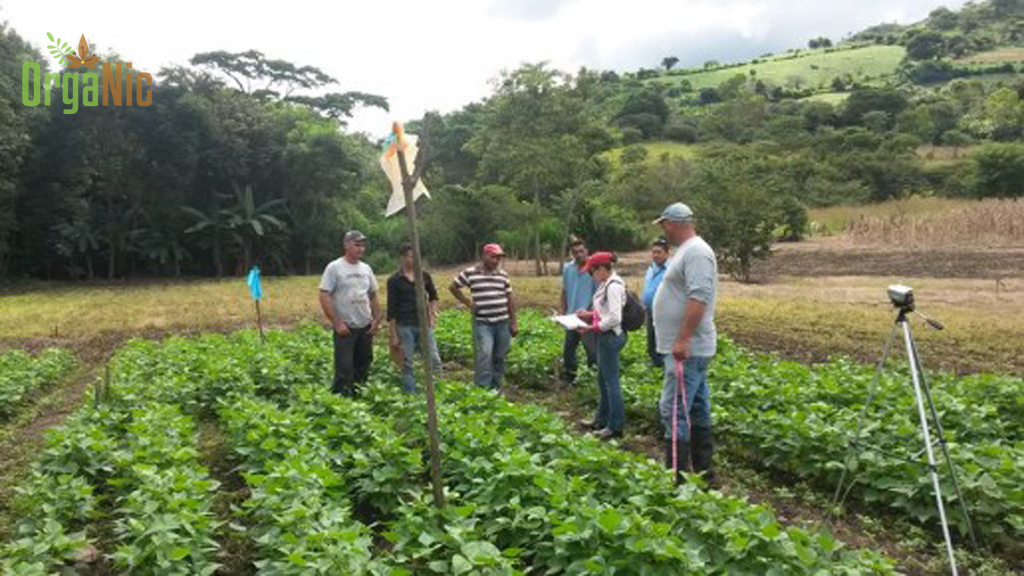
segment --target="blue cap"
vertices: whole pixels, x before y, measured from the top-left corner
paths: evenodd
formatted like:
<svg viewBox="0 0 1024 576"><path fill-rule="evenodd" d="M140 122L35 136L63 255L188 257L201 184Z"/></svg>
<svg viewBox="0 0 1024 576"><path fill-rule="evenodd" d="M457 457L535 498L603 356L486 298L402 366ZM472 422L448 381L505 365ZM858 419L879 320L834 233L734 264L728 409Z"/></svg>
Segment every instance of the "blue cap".
<svg viewBox="0 0 1024 576"><path fill-rule="evenodd" d="M659 218L653 221L653 224L659 224L664 221L677 222L685 223L694 221L693 211L686 205L680 202L676 202L666 207Z"/></svg>

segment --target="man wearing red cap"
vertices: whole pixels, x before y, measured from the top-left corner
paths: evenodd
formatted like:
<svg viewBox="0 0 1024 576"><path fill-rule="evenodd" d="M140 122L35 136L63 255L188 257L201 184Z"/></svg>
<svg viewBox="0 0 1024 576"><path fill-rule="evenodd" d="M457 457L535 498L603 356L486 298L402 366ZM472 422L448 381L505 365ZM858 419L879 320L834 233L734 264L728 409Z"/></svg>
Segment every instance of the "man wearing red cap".
<svg viewBox="0 0 1024 576"><path fill-rule="evenodd" d="M504 373L507 354L513 337L519 333L511 285L507 273L499 268L505 254L498 243L489 243L481 249L481 263L459 272L450 287L451 293L473 313L473 331L475 354L475 382L477 386L497 391L500 387ZM462 290L466 288L470 289L469 297Z"/></svg>

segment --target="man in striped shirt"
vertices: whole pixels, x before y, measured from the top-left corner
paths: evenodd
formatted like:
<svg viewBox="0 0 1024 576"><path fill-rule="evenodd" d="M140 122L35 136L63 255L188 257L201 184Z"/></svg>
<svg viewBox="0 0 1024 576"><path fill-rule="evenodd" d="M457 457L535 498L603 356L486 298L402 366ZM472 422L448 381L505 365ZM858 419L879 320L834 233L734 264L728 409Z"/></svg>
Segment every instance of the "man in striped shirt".
<svg viewBox="0 0 1024 576"><path fill-rule="evenodd" d="M511 286L507 273L499 268L504 252L499 244L491 243L484 246L481 252L481 263L464 270L456 277L450 287L452 295L470 309L473 315L473 331L475 354L475 382L477 386L497 391L500 387L505 368L506 358L513 337L519 333ZM469 297L462 290L466 288L470 289Z"/></svg>

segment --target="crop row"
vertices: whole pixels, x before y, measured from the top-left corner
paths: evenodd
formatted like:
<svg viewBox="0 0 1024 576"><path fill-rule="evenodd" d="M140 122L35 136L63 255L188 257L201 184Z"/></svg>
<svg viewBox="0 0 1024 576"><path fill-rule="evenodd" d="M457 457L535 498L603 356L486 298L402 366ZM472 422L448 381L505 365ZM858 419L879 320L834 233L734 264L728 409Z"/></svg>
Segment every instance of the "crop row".
<svg viewBox="0 0 1024 576"><path fill-rule="evenodd" d="M737 500L689 489L674 502L665 471L647 460L568 433L558 418L538 408L516 406L491 395L451 383L441 388L443 466L450 505L444 513L433 512L426 497L423 448L425 424L422 403L398 393L390 382L394 377L387 365L379 362L373 379L384 385L368 390L364 405L327 394L329 349L321 331L311 328L288 336L274 335L254 365L256 373L287 374L292 385L286 390L270 383L261 386L284 407L268 410L268 401L244 432L257 435L255 421L276 422L275 414L284 419L276 431L265 433L275 451L321 438L333 470L347 485L349 498L362 509L371 509L386 524L384 534L391 542L388 563L413 569L446 571L469 567L505 570L514 558L520 568L541 566L551 570L598 570L598 566L643 567L651 572L672 571L688 565L695 570L769 570L769 565L804 570L811 566L878 568L885 563L871 555L863 557L838 551L840 545L824 535L782 528L767 511ZM609 527L615 517L631 518L630 528L608 531L596 522L603 519ZM677 545L665 547L666 537Z"/></svg>
<svg viewBox="0 0 1024 576"><path fill-rule="evenodd" d="M922 448L914 396L905 369L895 365L884 372L858 442L862 448L859 459L851 458L850 443L874 377L874 367L839 359L811 367L783 360L774 355L749 353L723 337L709 374L716 430L734 451L752 461L808 480L827 492L834 490L845 467L850 469L854 483L848 498L874 507L897 511L926 526L936 527L938 519L930 482L920 461ZM929 375L936 404L969 511L976 530L991 544L1013 546L1024 538L1024 441L1020 432L1024 422L1024 379L986 374L956 378L947 374ZM561 330L537 314L525 313L520 320L520 337L509 358L509 376L527 386L549 381L560 360ZM662 385L663 372L648 367L643 338L634 334L623 353L623 396L632 425L661 433L656 407ZM444 357L466 361L472 346L466 314L450 313L441 317L438 340ZM948 474L943 475L942 486L950 520L963 536L967 530ZM595 386L579 386L582 397L591 402L596 394ZM594 376L584 370L580 380L586 382Z"/></svg>
<svg viewBox="0 0 1024 576"><path fill-rule="evenodd" d="M113 551L100 562L111 562L118 570L141 574L209 574L216 570L214 531L216 526L211 507L217 485L200 463L194 422L175 406L153 403L129 407L115 402L97 407L90 404L71 417L63 427L50 433L45 450L34 466L29 480L20 489L14 509L23 516L14 539L3 549L3 572L13 574L47 574L59 571L64 564L76 561L91 562L98 547L105 546Z"/></svg>
<svg viewBox="0 0 1024 576"><path fill-rule="evenodd" d="M666 471L648 459L568 432L560 418L536 406L518 405L471 386L448 384L442 387L439 401L445 483L454 506L462 506L485 527L484 536L507 554L518 554L528 566L554 572L581 573L629 572L650 574L743 572L764 574L806 572L823 569L833 573L887 572L891 567L876 554L845 552L829 535L782 527L767 509L689 485L675 490ZM425 419L422 401L410 402L391 387L379 387L368 392L366 400L377 415L388 414L423 442Z"/></svg>
<svg viewBox="0 0 1024 576"><path fill-rule="evenodd" d="M34 357L23 351L15 350L0 354L0 422L14 415L32 393L58 382L73 369L75 362L74 357L69 351L58 349L46 349Z"/></svg>
<svg viewBox="0 0 1024 576"><path fill-rule="evenodd" d="M425 469L423 400L397 393L391 370L381 363L363 400L342 399L327 392L330 342L318 328L306 328L292 334L272 333L263 347L249 334L130 344L114 358L112 399L100 407L84 407L51 441L22 497L27 517L18 540L7 548L9 566L50 571L90 542L101 549L117 544L109 558L121 570L137 573L208 572L215 569L217 523L211 511L213 484L199 462L193 417L215 417L251 491L231 522L251 539L260 573L606 573L614 570L654 574L687 571L777 573L822 569L834 573L890 572L889 562L870 552L849 552L827 535L781 526L768 510L690 486L675 489L663 469L644 458L569 433L557 417L539 408L514 405L492 394L457 383L445 383L440 390L444 478L449 506L439 512L431 506ZM178 480L173 486L156 480L164 475ZM164 496L142 492L148 484Z"/></svg>

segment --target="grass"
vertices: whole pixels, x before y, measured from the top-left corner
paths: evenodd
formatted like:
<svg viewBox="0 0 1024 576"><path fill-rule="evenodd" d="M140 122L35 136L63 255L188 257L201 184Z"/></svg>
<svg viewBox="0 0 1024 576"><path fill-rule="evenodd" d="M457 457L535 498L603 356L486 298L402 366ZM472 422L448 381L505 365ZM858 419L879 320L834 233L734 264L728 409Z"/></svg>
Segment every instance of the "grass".
<svg viewBox="0 0 1024 576"><path fill-rule="evenodd" d="M645 148L648 153L645 162L650 163L657 162L665 154L673 158L693 159L698 155L699 145L682 143L670 141L651 141L649 142L642 142L638 144ZM625 147L619 147L610 150L604 153L604 157L608 159L611 164L612 168L618 168L622 152Z"/></svg>
<svg viewBox="0 0 1024 576"><path fill-rule="evenodd" d="M823 102L831 105L836 106L844 102L849 96L849 92L829 92L827 93L816 94L803 99L803 101L816 102Z"/></svg>
<svg viewBox="0 0 1024 576"><path fill-rule="evenodd" d="M977 204L975 200L915 196L909 198L872 204L846 205L810 209L809 216L811 222L816 223L815 228L827 233L839 233L844 231L855 221L866 218L885 219L900 217L926 217L950 213Z"/></svg>
<svg viewBox="0 0 1024 576"><path fill-rule="evenodd" d="M829 86L834 77L848 74L859 80L866 76L875 81L891 76L904 56L905 48L898 46L871 45L852 49L842 49L830 52L822 50L806 50L795 58L779 55L757 64L750 64L689 74L662 75L653 80L676 85L684 79L689 80L694 90L716 86L738 74L750 76L750 69L756 70L754 78L779 85L789 85L799 78L803 86Z"/></svg>
<svg viewBox="0 0 1024 576"><path fill-rule="evenodd" d="M1003 47L967 56L953 61L957 64L997 64L1007 62L1024 62L1024 47Z"/></svg>
<svg viewBox="0 0 1024 576"><path fill-rule="evenodd" d="M817 229L832 232L843 232L848 240L859 245L893 245L907 247L930 248L943 246L954 247L1024 247L1024 202L1012 199L963 200L943 198L912 198L871 205L826 208L812 211L811 220L818 223Z"/></svg>
<svg viewBox="0 0 1024 576"><path fill-rule="evenodd" d="M946 322L949 328L946 332L918 331L926 365L958 371L983 371L1024 373L1024 338L1020 337L1024 320L1024 290L1016 280L1006 280L1000 288L990 281L868 277L783 278L769 285L743 285L723 280L717 318L721 329L749 346L780 351L803 360L821 360L837 352L870 361L879 351L893 316L879 288L898 281L914 286L925 311ZM32 339L46 339L48 344L82 348L92 342L107 342L111 333L124 335L238 328L254 325L252 303L242 278L227 280L192 281L159 285L97 286L37 285L32 293L0 295L0 346L23 346ZM289 325L303 320L318 321L321 316L316 299L318 277L312 276L264 279L263 317L268 324ZM558 299L558 278L512 275L519 305L553 311ZM442 289L442 306L453 307L454 299ZM640 278L626 278L632 290L640 289ZM438 270L436 276L443 285L451 270ZM51 341L55 326L60 336Z"/></svg>
<svg viewBox="0 0 1024 576"><path fill-rule="evenodd" d="M214 328L220 326L240 326L254 320L254 307L243 278L220 280L203 280L130 285L114 284L34 284L29 286L32 290L0 295L0 337L75 337L97 335L106 332L129 333L182 328ZM265 298L261 304L266 321L279 323L317 317L319 310L316 298L319 277L310 276L263 279Z"/></svg>
<svg viewBox="0 0 1024 576"><path fill-rule="evenodd" d="M847 236L857 244L896 244L913 247L960 246L993 247L1024 247L1024 202L1014 199L988 199L972 203L952 212L889 218L865 218L852 223L848 229Z"/></svg>
<svg viewBox="0 0 1024 576"><path fill-rule="evenodd" d="M958 80L977 81L982 83L987 90L1000 87L1014 87L1020 80L1020 73L988 73L977 76L973 76L963 79L959 79L955 78L948 81L932 85L931 87L936 88L948 85Z"/></svg>
<svg viewBox="0 0 1024 576"><path fill-rule="evenodd" d="M966 161L981 146L973 145L958 147L931 145L929 144L918 147L916 154L925 166L935 166L962 163Z"/></svg>
<svg viewBox="0 0 1024 576"><path fill-rule="evenodd" d="M863 362L875 362L896 316L884 296L883 287L896 282L913 286L922 311L942 321L947 330L934 332L915 320L914 329L924 363L929 368L942 368L958 373L982 371L1021 374L1024 370L1024 340L1020 331L1024 323L1024 296L1019 285L1007 294L990 281L943 280L920 278L841 277L792 280L782 285L762 286L727 285L718 319L719 328L742 342L762 349L777 350L801 360L820 361L835 353L851 356Z"/></svg>

